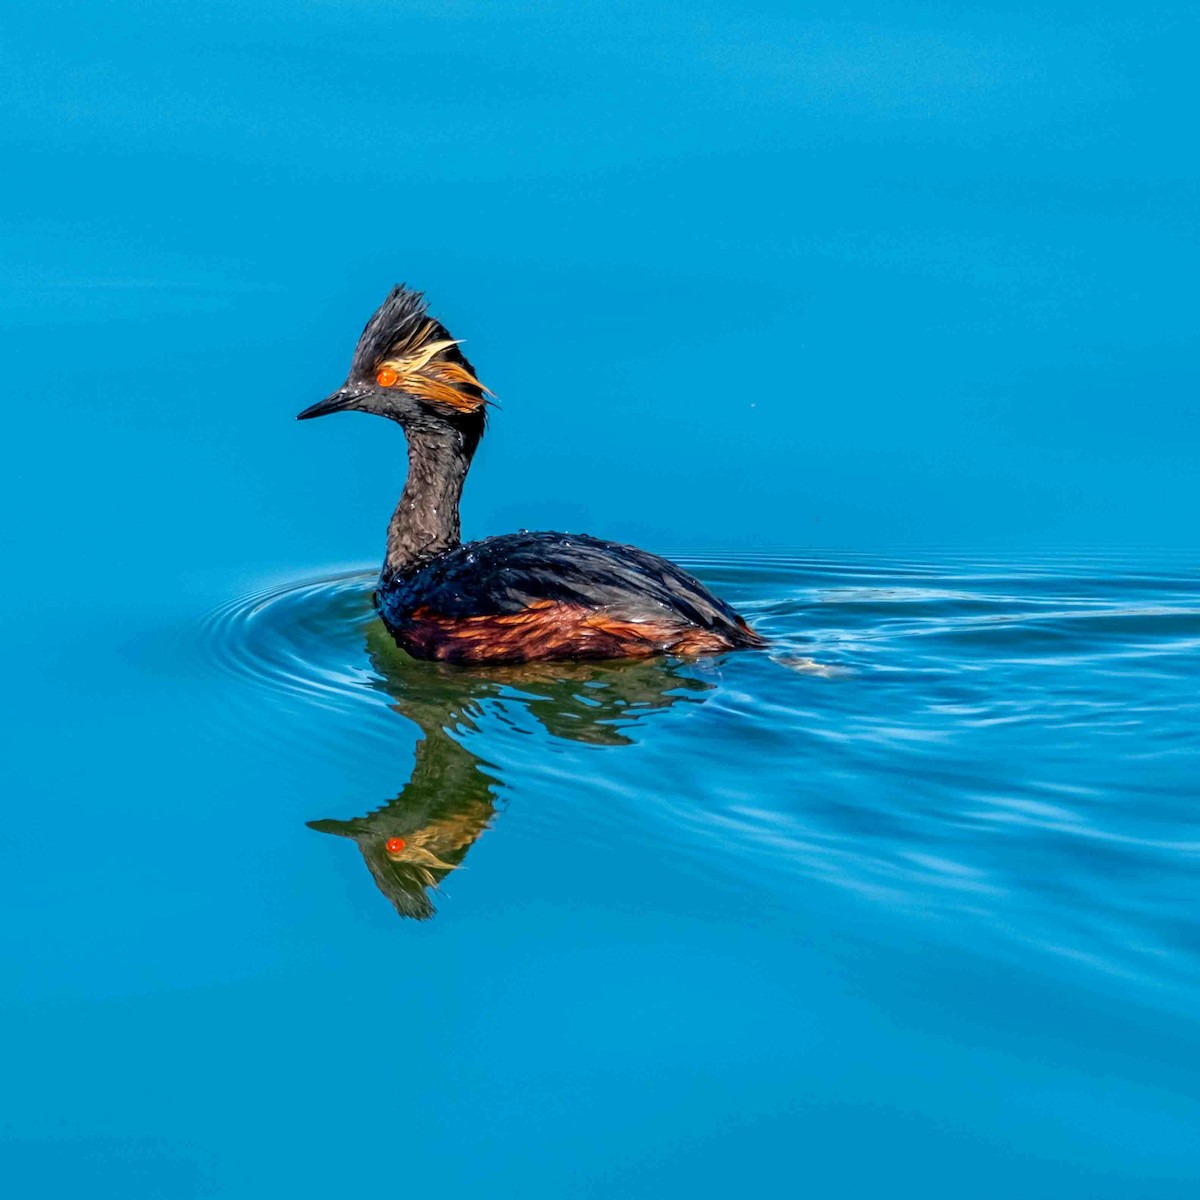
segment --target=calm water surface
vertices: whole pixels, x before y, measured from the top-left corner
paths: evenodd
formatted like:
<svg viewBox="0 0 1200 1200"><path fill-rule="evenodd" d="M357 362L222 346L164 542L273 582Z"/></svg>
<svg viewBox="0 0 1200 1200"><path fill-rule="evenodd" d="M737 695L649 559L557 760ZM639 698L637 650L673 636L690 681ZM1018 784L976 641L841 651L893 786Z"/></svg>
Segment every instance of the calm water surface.
<svg viewBox="0 0 1200 1200"><path fill-rule="evenodd" d="M791 1200L1196 1200L1200 1195L1200 591L1196 196L1196 4L1028 6L443 1L14 5L3 25L2 355L4 768L0 863L0 1200ZM342 382L361 323L400 279L426 291L499 400L463 495L470 538L518 528L582 529L678 556L772 636L771 650L708 660L468 671L406 661L372 618L368 590L408 461L402 431L358 416L298 426L291 417ZM1183 547L1184 553L1025 552L1085 545ZM895 551L921 540L966 552Z"/></svg>
<svg viewBox="0 0 1200 1200"><path fill-rule="evenodd" d="M195 617L166 619L152 643L131 632L100 705L67 674L56 680L66 736L94 745L95 771L127 780L126 803L93 805L83 777L68 808L32 819L28 838L55 863L42 912L14 942L28 993L10 1023L19 1092L7 1110L18 1176L108 1196L412 1193L611 1197L730 1194L772 1183L817 1196L1195 1196L1200 1179L1196 1004L1200 996L1200 692L1200 571L1193 560L1060 555L1024 561L780 554L694 557L685 561L773 638L770 651L702 660L470 669L414 662L396 650L370 609L371 572L343 571L265 583Z"/></svg>

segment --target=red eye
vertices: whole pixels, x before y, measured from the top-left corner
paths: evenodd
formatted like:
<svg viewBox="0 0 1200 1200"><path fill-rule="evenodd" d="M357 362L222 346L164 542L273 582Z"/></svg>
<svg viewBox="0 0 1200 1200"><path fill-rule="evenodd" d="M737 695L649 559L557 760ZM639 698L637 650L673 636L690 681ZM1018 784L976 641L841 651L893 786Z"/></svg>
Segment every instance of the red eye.
<svg viewBox="0 0 1200 1200"><path fill-rule="evenodd" d="M404 839L399 837L394 837L387 840L385 844L386 851L390 854L398 854L405 849L406 843Z"/></svg>
<svg viewBox="0 0 1200 1200"><path fill-rule="evenodd" d="M389 387L395 384L399 377L397 372L392 367L381 367L377 373L376 377L376 381L380 386Z"/></svg>

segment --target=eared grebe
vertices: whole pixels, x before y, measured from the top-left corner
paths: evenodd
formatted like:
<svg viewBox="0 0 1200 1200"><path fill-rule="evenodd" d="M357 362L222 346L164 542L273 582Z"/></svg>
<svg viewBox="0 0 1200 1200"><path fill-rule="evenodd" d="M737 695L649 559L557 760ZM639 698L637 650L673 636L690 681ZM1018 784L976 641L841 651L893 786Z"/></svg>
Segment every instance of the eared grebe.
<svg viewBox="0 0 1200 1200"><path fill-rule="evenodd" d="M766 644L733 609L673 563L639 549L575 534L522 532L461 544L459 506L463 483L485 426L488 393L447 329L429 315L421 293L397 286L367 324L354 352L347 382L335 392L298 415L301 420L346 410L373 413L398 421L407 435L409 450L408 480L388 528L386 554L376 594L378 611L398 645L414 657L458 662L507 663L542 660L641 657L665 653L688 656Z"/></svg>

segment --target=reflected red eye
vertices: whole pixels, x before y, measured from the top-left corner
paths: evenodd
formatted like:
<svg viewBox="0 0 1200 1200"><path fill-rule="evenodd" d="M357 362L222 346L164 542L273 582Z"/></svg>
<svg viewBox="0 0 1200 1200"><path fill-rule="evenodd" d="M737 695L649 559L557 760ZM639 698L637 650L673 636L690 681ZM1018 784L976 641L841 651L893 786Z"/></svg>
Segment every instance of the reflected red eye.
<svg viewBox="0 0 1200 1200"><path fill-rule="evenodd" d="M403 851L406 845L405 839L398 837L388 838L385 844L386 851L390 854L397 854Z"/></svg>
<svg viewBox="0 0 1200 1200"><path fill-rule="evenodd" d="M395 384L399 378L398 374L393 368L387 367L381 367L376 376L376 381L380 386L389 387Z"/></svg>

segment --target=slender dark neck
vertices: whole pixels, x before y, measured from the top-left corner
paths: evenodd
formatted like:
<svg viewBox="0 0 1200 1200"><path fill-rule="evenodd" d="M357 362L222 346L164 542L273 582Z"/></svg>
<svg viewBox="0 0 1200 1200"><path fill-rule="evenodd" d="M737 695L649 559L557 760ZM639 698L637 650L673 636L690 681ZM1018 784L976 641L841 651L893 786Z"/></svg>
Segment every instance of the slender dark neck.
<svg viewBox="0 0 1200 1200"><path fill-rule="evenodd" d="M388 579L460 544L459 506L462 488L475 448L458 428L444 427L405 429L409 447L409 466L405 489L389 523L383 578Z"/></svg>

